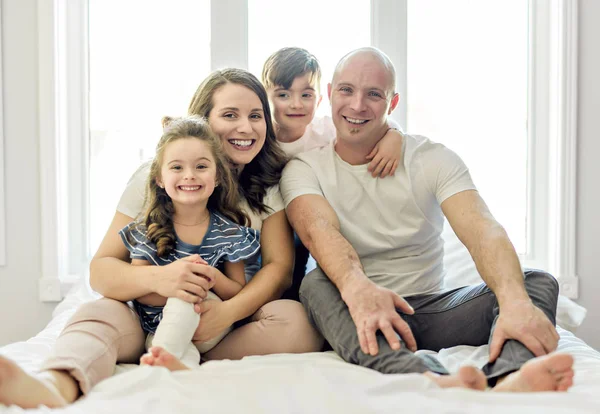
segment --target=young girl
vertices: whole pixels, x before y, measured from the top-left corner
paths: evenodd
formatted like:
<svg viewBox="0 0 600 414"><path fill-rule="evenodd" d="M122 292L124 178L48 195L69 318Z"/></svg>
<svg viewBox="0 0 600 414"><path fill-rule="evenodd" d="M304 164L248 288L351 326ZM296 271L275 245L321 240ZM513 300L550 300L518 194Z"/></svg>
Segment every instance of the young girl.
<svg viewBox="0 0 600 414"><path fill-rule="evenodd" d="M126 226L119 232L123 242L129 251L133 265L166 265L182 258L188 257L196 262L215 267L223 266L225 276L209 282L214 292L207 292L207 300L227 300L239 292L246 283L244 260L253 257L260 249L258 231L239 225L247 224L248 218L239 208L239 192L223 152L221 141L215 136L202 118L193 116L166 121L163 135L158 144L147 183L145 211L140 218ZM191 344L192 337L199 323L200 317L194 310L194 305L175 297L166 298L154 293L138 298L133 302L147 336L146 347L159 346L181 359L188 367L198 366L201 352L206 352L216 345L232 328L226 329L216 337L204 343ZM147 358L142 357L141 364L147 362Z"/></svg>

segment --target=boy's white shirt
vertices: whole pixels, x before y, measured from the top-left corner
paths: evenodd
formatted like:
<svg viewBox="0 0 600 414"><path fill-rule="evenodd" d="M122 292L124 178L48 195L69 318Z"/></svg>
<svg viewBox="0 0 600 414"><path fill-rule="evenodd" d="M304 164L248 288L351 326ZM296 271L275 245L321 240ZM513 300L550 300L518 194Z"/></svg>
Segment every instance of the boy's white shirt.
<svg viewBox="0 0 600 414"><path fill-rule="evenodd" d="M315 116L311 122L306 128L304 135L295 141L288 143L276 141L280 147L290 158L298 154L306 152L316 148L320 148L325 146L335 139L336 133L332 118L328 116L319 117Z"/></svg>

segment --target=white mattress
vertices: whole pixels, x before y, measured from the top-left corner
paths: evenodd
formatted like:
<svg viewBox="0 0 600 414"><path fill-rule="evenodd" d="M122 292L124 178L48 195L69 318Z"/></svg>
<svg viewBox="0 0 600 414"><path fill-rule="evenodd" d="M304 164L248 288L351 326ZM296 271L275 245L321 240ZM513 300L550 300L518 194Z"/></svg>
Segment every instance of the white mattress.
<svg viewBox="0 0 600 414"><path fill-rule="evenodd" d="M385 375L343 362L333 352L297 355L289 354L245 358L241 361L217 361L206 363L194 371L171 373L162 368L120 366L115 376L96 386L90 395L60 412L73 413L173 413L177 412L194 413L385 413L389 412L450 413L600 413L600 354L568 331L559 328L561 336L559 350L575 355L575 372L574 387L567 393L506 394L458 390L441 390L420 375ZM48 354L66 321L80 304L94 298L82 283L73 290L55 310L53 319L41 333L25 342L16 343L0 348L0 353L14 359L27 370L33 371ZM484 365L487 354L487 346L477 348L462 346L440 351L439 359L452 371L464 364ZM0 413L22 412L18 407L0 407ZM43 407L38 412L53 411Z"/></svg>

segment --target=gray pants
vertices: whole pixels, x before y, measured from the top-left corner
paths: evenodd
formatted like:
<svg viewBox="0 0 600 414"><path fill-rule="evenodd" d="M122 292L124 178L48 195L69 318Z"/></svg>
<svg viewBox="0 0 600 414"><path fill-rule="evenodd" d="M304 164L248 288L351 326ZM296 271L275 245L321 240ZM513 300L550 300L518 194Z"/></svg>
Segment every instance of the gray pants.
<svg viewBox="0 0 600 414"><path fill-rule="evenodd" d="M484 283L474 286L469 286L437 294L409 296L404 298L415 310L414 315L399 314L410 327L416 340L418 349L436 350L461 345L479 346L490 342L499 313L498 303L494 294ZM355 325L347 307L338 290L319 267L305 277L300 288L300 299L307 311L310 320L323 335L338 355L348 362L370 368L383 373L420 373L429 371L445 374L449 374L438 360L430 355L417 356L406 348L403 342L400 350L392 350L381 332L377 332L379 352L376 356L367 355L361 351ZM531 270L525 272L525 287L534 305L541 309L551 322L555 324L558 290L558 284L554 277L544 272ZM507 340L499 357L494 363L487 363L482 369L491 386L498 377L517 370L534 355L521 343L514 340Z"/></svg>

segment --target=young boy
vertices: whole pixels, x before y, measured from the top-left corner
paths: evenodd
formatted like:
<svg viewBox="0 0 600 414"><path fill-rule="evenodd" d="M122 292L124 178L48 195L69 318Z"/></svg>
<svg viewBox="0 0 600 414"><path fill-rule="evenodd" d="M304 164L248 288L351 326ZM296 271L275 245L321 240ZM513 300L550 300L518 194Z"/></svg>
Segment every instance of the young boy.
<svg viewBox="0 0 600 414"><path fill-rule="evenodd" d="M327 145L336 137L336 131L331 117L314 117L322 98L320 92L321 70L318 60L306 50L298 47L287 47L279 50L270 56L263 65L262 80L268 94L278 143L289 157L294 155ZM396 169L401 155L402 136L397 125L393 124L384 137L368 157L371 161L369 169L374 177L392 175Z"/></svg>

